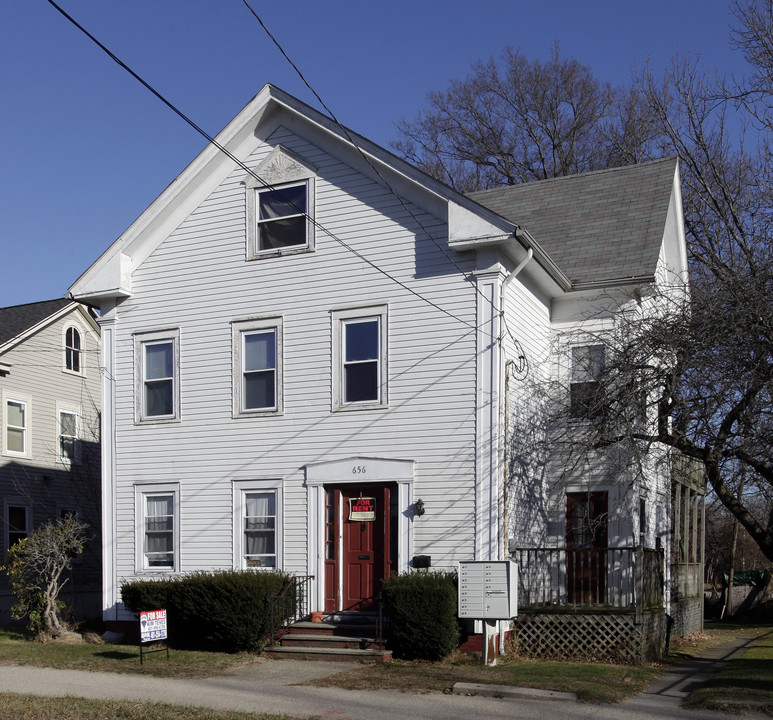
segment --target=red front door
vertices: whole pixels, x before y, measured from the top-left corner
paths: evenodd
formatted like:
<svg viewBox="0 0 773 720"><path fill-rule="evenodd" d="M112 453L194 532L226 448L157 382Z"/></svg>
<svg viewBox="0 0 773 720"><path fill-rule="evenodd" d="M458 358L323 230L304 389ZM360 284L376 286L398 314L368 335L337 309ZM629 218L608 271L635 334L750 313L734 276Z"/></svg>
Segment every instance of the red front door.
<svg viewBox="0 0 773 720"><path fill-rule="evenodd" d="M326 539L325 610L329 612L336 611L370 610L376 606L376 598L381 588L381 582L396 565L396 530L397 488L393 485L345 485L336 487L327 487ZM358 498L372 498L373 502L368 504L374 509L372 519L356 507ZM356 505L353 513L351 500Z"/></svg>

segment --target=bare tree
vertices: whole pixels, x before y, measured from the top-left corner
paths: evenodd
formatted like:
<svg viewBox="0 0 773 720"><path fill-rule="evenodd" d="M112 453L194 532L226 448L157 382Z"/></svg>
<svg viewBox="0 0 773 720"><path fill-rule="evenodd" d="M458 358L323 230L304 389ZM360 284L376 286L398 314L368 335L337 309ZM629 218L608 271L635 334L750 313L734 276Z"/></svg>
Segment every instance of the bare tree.
<svg viewBox="0 0 773 720"><path fill-rule="evenodd" d="M645 154L650 126L646 120L647 110L638 91L618 88L599 81L588 67L573 59L564 59L556 46L547 62L530 61L518 50L506 48L501 58L475 64L466 79L452 81L447 90L428 94L428 108L411 121L404 120L397 125L401 138L392 146L404 157L431 175L464 192L600 169L639 161Z"/></svg>
<svg viewBox="0 0 773 720"><path fill-rule="evenodd" d="M37 528L30 536L21 540L9 549L7 565L2 567L8 574L16 601L11 614L16 619L29 618L31 628L45 635L61 635L67 630L59 616L61 605L59 595L67 580L64 572L70 569L72 558L83 551L87 526L77 521L74 515L70 514L56 522L50 522Z"/></svg>

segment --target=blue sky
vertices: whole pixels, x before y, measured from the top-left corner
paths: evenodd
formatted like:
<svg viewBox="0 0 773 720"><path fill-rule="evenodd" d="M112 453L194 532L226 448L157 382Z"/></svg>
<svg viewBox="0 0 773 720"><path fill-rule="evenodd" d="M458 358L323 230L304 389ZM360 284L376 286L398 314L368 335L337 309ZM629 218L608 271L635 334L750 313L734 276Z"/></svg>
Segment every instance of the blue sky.
<svg viewBox="0 0 773 720"><path fill-rule="evenodd" d="M44 0L23 0L4 4L0 35L0 233L2 273L0 307L59 297L205 146L202 138L106 56ZM698 54L710 65L737 72L743 71L740 56L729 47L728 30L732 17L725 0L651 0L645 3L625 0L529 0L391 0L387 2L356 0L295 0L291 2L249 1L341 122L385 147L396 137L394 123L404 117L411 118L422 108L427 93L467 74L472 63L498 54L507 45L518 47L530 58L545 58L557 42L564 57L574 57L591 67L598 78L615 83L629 82L631 68L648 62L659 70L675 52ZM58 0L61 6L104 44L212 136L225 126L268 81L316 107L316 101L240 0Z"/></svg>

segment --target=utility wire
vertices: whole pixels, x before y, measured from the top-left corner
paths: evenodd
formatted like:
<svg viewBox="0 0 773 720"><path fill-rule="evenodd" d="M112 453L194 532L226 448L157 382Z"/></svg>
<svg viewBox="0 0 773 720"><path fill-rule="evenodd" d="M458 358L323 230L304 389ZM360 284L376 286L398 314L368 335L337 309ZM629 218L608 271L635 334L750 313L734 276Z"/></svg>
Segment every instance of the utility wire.
<svg viewBox="0 0 773 720"><path fill-rule="evenodd" d="M48 0L49 4L91 40L117 64L126 71L176 114L242 169L268 189L277 189L259 176L168 100L112 52L65 11L53 0ZM316 227L351 253L380 273L419 299L455 320L471 328L476 326L459 317L425 297L383 269L354 249L289 200L287 202L298 210Z"/></svg>
<svg viewBox="0 0 773 720"><path fill-rule="evenodd" d="M445 248L424 225L398 193L392 187L354 139L347 128L341 123L333 112L309 82L301 71L247 0L241 0L261 26L270 39L295 71L301 80L317 100L352 145L394 197L399 201L403 208L456 269L466 281L470 282L476 293L496 310L494 302L485 296L478 286L473 275L463 270L452 256L447 252ZM499 311L502 324L510 338L523 357L525 356L521 343L514 337L507 323L504 306Z"/></svg>

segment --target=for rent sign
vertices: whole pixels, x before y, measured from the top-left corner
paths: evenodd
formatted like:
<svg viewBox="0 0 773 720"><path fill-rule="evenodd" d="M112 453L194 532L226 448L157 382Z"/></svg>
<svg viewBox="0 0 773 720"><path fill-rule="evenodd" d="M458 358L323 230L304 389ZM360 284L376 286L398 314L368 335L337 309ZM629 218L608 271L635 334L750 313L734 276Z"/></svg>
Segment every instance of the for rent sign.
<svg viewBox="0 0 773 720"><path fill-rule="evenodd" d="M352 521L364 521L366 522L375 521L376 511L376 499L373 497L359 497L349 499L350 507L349 519Z"/></svg>
<svg viewBox="0 0 773 720"><path fill-rule="evenodd" d="M159 640L163 640L167 638L167 622L166 609L161 610L145 611L140 611L141 637L141 642L150 642Z"/></svg>

